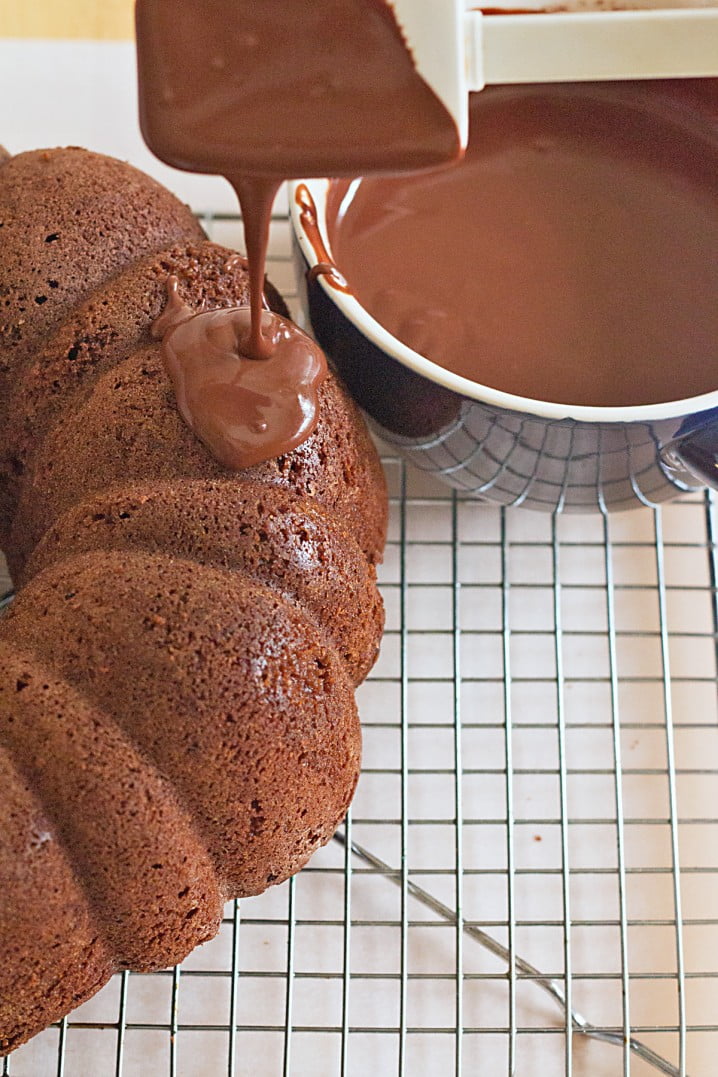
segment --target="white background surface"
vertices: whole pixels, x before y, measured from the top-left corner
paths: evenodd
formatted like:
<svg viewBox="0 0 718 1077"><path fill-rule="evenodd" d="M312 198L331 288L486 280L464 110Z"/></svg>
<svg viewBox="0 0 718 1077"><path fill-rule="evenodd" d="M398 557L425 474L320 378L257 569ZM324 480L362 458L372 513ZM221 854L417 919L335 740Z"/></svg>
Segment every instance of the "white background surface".
<svg viewBox="0 0 718 1077"><path fill-rule="evenodd" d="M127 160L159 179L198 211L236 212L236 200L228 183L217 177L196 176L169 168L157 160L149 151L142 140L137 119L137 98L134 45L130 42L40 41L0 39L0 142L12 153L35 148L65 145L79 145Z"/></svg>

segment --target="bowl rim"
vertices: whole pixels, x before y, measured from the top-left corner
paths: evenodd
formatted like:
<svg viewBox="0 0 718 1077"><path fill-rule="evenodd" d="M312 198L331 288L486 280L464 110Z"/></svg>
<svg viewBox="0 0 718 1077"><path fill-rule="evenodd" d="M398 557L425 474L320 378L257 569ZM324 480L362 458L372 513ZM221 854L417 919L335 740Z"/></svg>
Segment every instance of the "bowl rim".
<svg viewBox="0 0 718 1077"><path fill-rule="evenodd" d="M415 373L438 385L463 397L501 410L532 415L552 421L571 420L586 423L620 423L655 422L686 417L718 407L718 389L699 395L661 403L623 406L596 406L563 404L526 397L495 389L452 372L418 353L394 336L369 314L352 293L332 287L326 275L322 274L316 277L325 294L351 323L377 348ZM289 215L293 230L302 254L310 269L319 263L317 252L302 223L298 191L302 186L309 192L316 210L317 227L328 254L332 253L326 226L326 200L332 179L325 178L291 180L288 184Z"/></svg>

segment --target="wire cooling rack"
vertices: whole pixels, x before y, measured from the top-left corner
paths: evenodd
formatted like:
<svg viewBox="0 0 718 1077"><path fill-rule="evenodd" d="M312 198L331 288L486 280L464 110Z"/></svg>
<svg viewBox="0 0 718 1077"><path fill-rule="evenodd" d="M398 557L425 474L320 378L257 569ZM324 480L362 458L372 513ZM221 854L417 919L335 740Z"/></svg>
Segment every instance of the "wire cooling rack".
<svg viewBox="0 0 718 1077"><path fill-rule="evenodd" d="M148 976L124 973L62 1023L16 1051L0 1067L8 1077L158 1077L408 1075L643 1077L656 1073L710 1077L718 1071L718 707L716 688L718 511L711 495L695 495L658 511L644 509L608 517L547 516L493 508L449 491L385 453L392 526L380 579L387 609L387 629L379 662L358 696L364 724L364 768L352 811L340 833L295 880L227 910L219 935L176 969ZM273 225L272 277L294 302L286 220ZM221 242L242 246L236 220L206 218L210 233Z"/></svg>

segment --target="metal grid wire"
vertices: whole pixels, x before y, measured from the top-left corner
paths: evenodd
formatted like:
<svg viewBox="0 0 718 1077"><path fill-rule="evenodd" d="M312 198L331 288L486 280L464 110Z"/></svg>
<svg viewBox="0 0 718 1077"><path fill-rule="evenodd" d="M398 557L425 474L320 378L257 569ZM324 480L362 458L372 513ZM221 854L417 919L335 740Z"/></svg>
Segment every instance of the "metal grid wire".
<svg viewBox="0 0 718 1077"><path fill-rule="evenodd" d="M339 834L294 881L228 909L219 935L175 971L117 976L97 997L5 1060L1 1073L10 1077L105 1075L312 1075L559 1074L593 1077L660 1074L714 1075L718 1056L718 703L716 691L718 512L711 495L696 495L665 508L604 517L547 516L487 506L446 489L385 453L391 501L391 531L381 578L388 624L379 663L359 694L365 741L363 776L352 810ZM270 275L294 302L286 220L275 221ZM236 220L207 220L214 239L241 246Z"/></svg>

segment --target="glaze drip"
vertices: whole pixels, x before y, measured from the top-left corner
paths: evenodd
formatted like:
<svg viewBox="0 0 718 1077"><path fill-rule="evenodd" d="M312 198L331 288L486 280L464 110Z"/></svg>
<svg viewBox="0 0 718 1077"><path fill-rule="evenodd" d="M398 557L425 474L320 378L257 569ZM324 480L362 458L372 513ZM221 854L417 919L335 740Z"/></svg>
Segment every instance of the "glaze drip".
<svg viewBox="0 0 718 1077"><path fill-rule="evenodd" d="M320 229L315 202L306 184L298 184L295 194L295 201L299 209L300 220L315 254L318 262L308 270L307 275L310 282L321 276L326 277L328 283L338 290L349 294L350 290L345 278L338 269L326 245Z"/></svg>
<svg viewBox="0 0 718 1077"><path fill-rule="evenodd" d="M272 206L281 180L263 177L237 176L228 177L237 195L243 215L250 289L251 330L245 345L245 354L252 358L268 358L271 353L271 341L263 335L262 320L264 277Z"/></svg>
<svg viewBox="0 0 718 1077"><path fill-rule="evenodd" d="M162 340L165 334L182 322L198 313L182 300L179 294L179 278L175 275L170 275L166 281L167 302L163 310L153 323L151 329L151 335L154 340Z"/></svg>
<svg viewBox="0 0 718 1077"><path fill-rule="evenodd" d="M293 450L310 436L318 422L318 390L327 373L326 359L317 345L294 324L268 311L260 311L260 332L268 354L259 360L248 356L252 331L251 311L246 307L223 308L195 313L178 297L177 278L168 278L168 304L153 326L153 336L162 338L162 361L172 382L180 414L191 429L221 463L231 470L246 468Z"/></svg>

